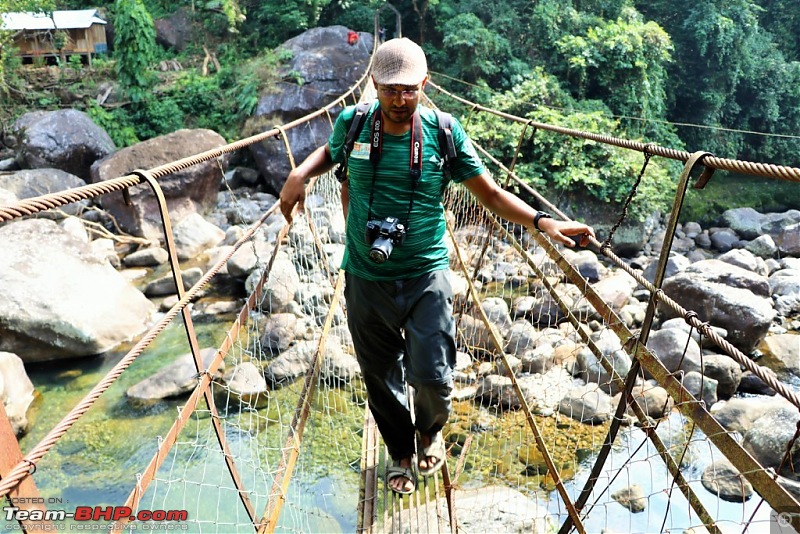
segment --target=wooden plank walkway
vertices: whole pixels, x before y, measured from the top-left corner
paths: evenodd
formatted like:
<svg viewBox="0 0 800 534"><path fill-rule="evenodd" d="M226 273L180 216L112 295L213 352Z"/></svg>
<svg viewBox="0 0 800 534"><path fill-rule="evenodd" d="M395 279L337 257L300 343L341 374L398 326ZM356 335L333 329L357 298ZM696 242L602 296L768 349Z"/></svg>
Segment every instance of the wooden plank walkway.
<svg viewBox="0 0 800 534"><path fill-rule="evenodd" d="M389 490L383 482L386 476L386 465L391 461L388 452L381 442L376 424L368 408L365 411L362 444L361 479L358 512L358 534L384 533L395 534L418 532L445 534L457 532L456 524L451 523L446 499L442 498L444 491L440 480L450 479L446 466L439 474L418 480L418 490L411 495L402 496Z"/></svg>

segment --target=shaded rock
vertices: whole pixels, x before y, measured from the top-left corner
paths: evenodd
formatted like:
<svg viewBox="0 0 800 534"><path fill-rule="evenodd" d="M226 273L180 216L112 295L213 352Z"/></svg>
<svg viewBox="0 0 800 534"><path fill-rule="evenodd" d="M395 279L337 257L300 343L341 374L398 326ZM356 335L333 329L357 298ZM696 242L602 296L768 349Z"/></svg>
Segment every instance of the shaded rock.
<svg viewBox="0 0 800 534"><path fill-rule="evenodd" d="M746 393L750 393L760 395L772 396L776 395L776 391L757 375L748 370L742 372L742 378L739 387L739 392ZM772 377L776 381L778 381L777 375L770 369L765 367L764 369L767 375Z"/></svg>
<svg viewBox="0 0 800 534"><path fill-rule="evenodd" d="M796 223L782 228L775 241L781 254L793 256L800 256L800 223Z"/></svg>
<svg viewBox="0 0 800 534"><path fill-rule="evenodd" d="M693 371L701 371L701 353L699 345L686 333L681 330L672 328L655 331L650 335L646 345L664 365L670 373L674 373L681 370L687 373ZM648 371L644 370L646 378L653 378Z"/></svg>
<svg viewBox="0 0 800 534"><path fill-rule="evenodd" d="M721 218L726 226L730 228L745 239L752 240L763 234L762 225L765 216L752 208L746 207L743 208L736 208L727 210L722 214Z"/></svg>
<svg viewBox="0 0 800 534"><path fill-rule="evenodd" d="M169 253L165 249L158 247L151 247L145 249L139 250L129 254L123 259L123 264L127 267L150 267L160 265L167 262L169 258Z"/></svg>
<svg viewBox="0 0 800 534"><path fill-rule="evenodd" d="M269 363L264 372L265 377L270 384L274 387L282 387L287 385L299 377L304 376L308 371L310 365L317 350L318 343L313 341L300 341L290 347Z"/></svg>
<svg viewBox="0 0 800 534"><path fill-rule="evenodd" d="M91 168L91 181L95 183L124 176L137 169L149 169L225 145L225 139L214 131L203 129L183 129L130 146L94 163ZM192 212L202 214L216 207L220 181L228 158L222 157L217 159L200 163L158 179L158 183L162 189L173 225ZM152 239L163 239L162 223L156 198L150 186L145 181L129 189L133 206L126 206L121 191L100 197L101 206L112 214L122 229L128 233Z"/></svg>
<svg viewBox="0 0 800 534"><path fill-rule="evenodd" d="M646 508L647 502L643 489L639 485L635 484L619 490L611 494L611 498L613 499L632 512L637 513L643 512Z"/></svg>
<svg viewBox="0 0 800 534"><path fill-rule="evenodd" d="M61 192L86 185L85 181L75 175L59 169L50 168L22 170L12 172L0 172L0 189L7 191L15 196L15 201ZM68 204L57 209L71 215L78 215L89 206L89 200L83 200ZM56 218L62 218L50 209L37 214L41 217Z"/></svg>
<svg viewBox="0 0 800 534"><path fill-rule="evenodd" d="M191 41L194 30L192 20L192 14L188 8L180 7L167 18L157 19L153 20L156 33L156 42L160 45L166 48L171 48L179 52L185 49L187 43Z"/></svg>
<svg viewBox="0 0 800 534"><path fill-rule="evenodd" d="M718 400L717 391L717 387L718 383L715 379L705 376L701 373L696 371L686 372L683 378L682 383L689 393L696 399L703 401L707 409L716 404Z"/></svg>
<svg viewBox="0 0 800 534"><path fill-rule="evenodd" d="M796 333L786 333L773 335L766 337L759 347L764 355L763 360L759 360L759 363L779 373L784 373L788 372L796 376L800 376L800 336Z"/></svg>
<svg viewBox="0 0 800 534"><path fill-rule="evenodd" d="M713 462L704 470L701 479L703 486L710 492L715 494L721 499L732 502L743 502L749 499L753 494L753 488L749 481L743 476L739 472L729 461L722 459Z"/></svg>
<svg viewBox="0 0 800 534"><path fill-rule="evenodd" d="M280 251L277 255L270 271L267 282L264 288L264 301L267 309L274 313L285 311L290 311L289 305L295 301L295 297L300 286L300 279L294 265L285 252Z"/></svg>
<svg viewBox="0 0 800 534"><path fill-rule="evenodd" d="M728 228L724 228L710 233L711 247L716 250L722 253L728 252L734 248L736 243L738 243L740 239L738 235L732 230Z"/></svg>
<svg viewBox="0 0 800 534"><path fill-rule="evenodd" d="M768 398L758 397L743 398L736 397L726 401L717 403L711 410L712 414L726 430L739 432L744 435L751 427L755 421L763 417L769 412L784 408L792 408L791 404L781 397Z"/></svg>
<svg viewBox="0 0 800 534"><path fill-rule="evenodd" d="M47 168L55 168L77 176L88 183L90 176L90 167L97 161L114 152L116 147L111 137L84 112L72 109L63 109L54 111L36 112L23 115L14 125L15 147L30 168L36 169Z"/></svg>
<svg viewBox="0 0 800 534"><path fill-rule="evenodd" d="M358 44L352 47L346 44L348 28L341 26L313 28L282 44L282 48L291 52L292 58L286 66L286 73L290 72L303 79L303 84L282 84L280 90L260 96L255 115L269 125L284 124L321 108L336 99L354 84L367 68L373 44L373 35L360 31ZM283 140L276 137L250 147L258 168L270 189L279 192L291 168ZM301 162L315 149L324 143L330 133L330 123L327 117L321 116L296 128L289 129L285 132L295 160Z"/></svg>
<svg viewBox="0 0 800 534"><path fill-rule="evenodd" d="M664 275L664 279L671 277L686 269L691 263L684 255L671 252L667 260ZM642 274L647 280L653 283L658 269L658 261L653 261L647 266Z"/></svg>
<svg viewBox="0 0 800 534"><path fill-rule="evenodd" d="M669 413L674 404L672 399L664 388L648 381L634 386L632 392L633 400L637 403L646 416L655 419L662 418ZM629 406L629 413L633 414Z"/></svg>
<svg viewBox="0 0 800 534"><path fill-rule="evenodd" d="M703 374L708 377L717 380L717 395L719 400L724 400L733 396L736 392L741 381L742 372L740 364L727 355L708 354L703 357Z"/></svg>
<svg viewBox="0 0 800 534"><path fill-rule="evenodd" d="M177 289L172 272L152 281L145 286L144 291L145 295L152 297L167 295L177 293ZM203 272L200 268L194 267L181 272L181 279L183 283L183 289L188 290L202 278Z"/></svg>
<svg viewBox="0 0 800 534"><path fill-rule="evenodd" d="M225 233L215 225L209 222L198 213L190 213L174 226L173 229L177 255L180 260L192 259L204 251L217 245L224 239Z"/></svg>
<svg viewBox="0 0 800 534"><path fill-rule="evenodd" d="M187 394L194 390L198 383L198 373L193 355L189 352L182 355L174 362L150 377L130 387L126 392L127 397L132 400L146 403ZM205 348L200 351L200 358L204 365L204 369L207 369L217 353L217 348ZM224 359L218 369L216 377L221 379L221 374L224 369Z"/></svg>
<svg viewBox="0 0 800 534"><path fill-rule="evenodd" d="M459 334L456 338L465 345L460 347L464 350L472 350L476 349L483 350L492 350L494 344L491 339L490 333L484 322L469 315L463 315L457 322L457 326Z"/></svg>
<svg viewBox="0 0 800 534"><path fill-rule="evenodd" d="M249 361L238 364L234 369L227 381L227 388L234 397L242 403L257 408L266 406L269 400L267 384L262 372L261 368Z"/></svg>
<svg viewBox="0 0 800 534"><path fill-rule="evenodd" d="M760 418L755 419L744 435L742 447L752 455L763 466L777 469L782 465L780 473L785 476L792 476L800 470L800 440L794 441L785 462L783 460L787 453L787 447L794 438L797 423L800 418L796 406L779 405L765 411Z"/></svg>
<svg viewBox="0 0 800 534"><path fill-rule="evenodd" d="M603 391L595 384L590 383L570 390L568 394L559 402L558 411L563 414L583 423L593 424L597 424L605 422L609 420L613 412L613 407L609 395Z"/></svg>
<svg viewBox="0 0 800 534"><path fill-rule="evenodd" d="M758 237L748 243L745 247L746 250L752 253L756 256L765 259L774 258L778 253L778 248L771 236L766 234Z"/></svg>
<svg viewBox="0 0 800 534"><path fill-rule="evenodd" d="M703 319L728 331L728 341L746 354L750 353L766 335L775 315L766 278L741 268L716 260L707 260L693 264L681 273L666 280L663 287L665 293L685 308L696 312ZM659 308L667 318L675 317L676 313L667 306L660 305Z"/></svg>
<svg viewBox="0 0 800 534"><path fill-rule="evenodd" d="M326 340L324 357L320 371L320 378L327 383L340 386L346 384L355 379L361 377L361 369L355 357L344 351L340 340L333 336L329 336Z"/></svg>
<svg viewBox="0 0 800 534"><path fill-rule="evenodd" d="M302 324L294 314L288 313L277 313L270 316L265 322L263 326L264 333L261 339L261 345L264 350L272 354L276 354L283 351L287 350L299 335L302 328Z"/></svg>

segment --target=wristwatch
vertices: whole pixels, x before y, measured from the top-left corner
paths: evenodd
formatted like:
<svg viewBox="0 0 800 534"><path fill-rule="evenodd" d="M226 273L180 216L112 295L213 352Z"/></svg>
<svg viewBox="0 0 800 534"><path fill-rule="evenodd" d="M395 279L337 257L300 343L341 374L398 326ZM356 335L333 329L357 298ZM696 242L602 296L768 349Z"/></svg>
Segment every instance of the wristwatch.
<svg viewBox="0 0 800 534"><path fill-rule="evenodd" d="M552 216L548 213L540 211L537 211L537 213L533 220L533 225L535 229L541 231L539 227L539 223L540 219L545 218L552 218Z"/></svg>

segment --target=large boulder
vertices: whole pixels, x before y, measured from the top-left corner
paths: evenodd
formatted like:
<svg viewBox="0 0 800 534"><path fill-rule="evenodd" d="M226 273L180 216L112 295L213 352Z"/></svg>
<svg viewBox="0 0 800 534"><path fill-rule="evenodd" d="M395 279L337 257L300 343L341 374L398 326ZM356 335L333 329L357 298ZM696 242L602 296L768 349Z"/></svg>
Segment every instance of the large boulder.
<svg viewBox="0 0 800 534"><path fill-rule="evenodd" d="M35 391L32 383L25 370L22 360L15 354L0 351L0 401L3 405L7 417L15 434L19 436L25 433L28 428L27 412L33 401Z"/></svg>
<svg viewBox="0 0 800 534"><path fill-rule="evenodd" d="M31 168L56 168L75 175L87 181L90 176L90 167L95 161L113 153L116 147L110 136L100 127L94 123L86 113L71 109L28 113L19 118L13 128L13 145L26 165Z"/></svg>
<svg viewBox="0 0 800 534"><path fill-rule="evenodd" d="M0 226L0 295L0 351L14 352L27 363L103 353L140 334L146 329L154 311L153 304L112 267L104 255L97 254L89 243L75 237L52 221L44 219L28 219Z"/></svg>
<svg viewBox="0 0 800 534"><path fill-rule="evenodd" d="M663 285L664 292L686 309L697 312L701 320L708 321L713 325L724 328L728 333L727 340L744 353L749 354L766 335L776 314L770 295L769 283L765 277L734 265L717 260L705 260L693 264L680 273L667 279ZM678 316L670 307L661 304L660 309L667 318Z"/></svg>
<svg viewBox="0 0 800 534"><path fill-rule="evenodd" d="M91 169L91 180L95 183L124 176L137 169L150 169L226 145L225 139L214 131L206 129L184 129L151 139L120 150L114 154L95 163ZM228 158L222 157L200 163L157 179L163 192L173 224L191 213L205 214L216 206L220 185ZM163 237L162 224L156 198L149 184L142 183L129 189L132 205L125 205L122 192L103 195L100 200L102 206L113 215L122 229L131 234L155 240Z"/></svg>
<svg viewBox="0 0 800 534"><path fill-rule="evenodd" d="M181 7L168 17L154 20L154 25L156 32L156 42L160 45L166 48L171 48L179 52L184 50L193 37L195 30L192 20L193 16L192 11L188 8Z"/></svg>
<svg viewBox="0 0 800 534"><path fill-rule="evenodd" d="M351 88L364 73L368 65L373 46L373 36L368 33L359 33L359 40L354 46L347 43L348 28L340 26L314 28L284 43L281 48L292 54L292 59L285 67L285 72L302 79L302 83L283 83L272 92L261 96L255 113L259 124L264 124L266 130L302 117L327 105ZM261 173L270 188L276 192L280 191L291 168L283 139L273 138L251 146L252 154ZM304 160L312 151L326 142L331 130L329 119L323 115L298 127L287 130L286 134L294 159L298 163Z"/></svg>
<svg viewBox="0 0 800 534"><path fill-rule="evenodd" d="M744 435L742 447L766 468L782 468L779 474L796 478L796 474L800 468L800 442L794 439L797 424L800 417L795 406L780 405L766 411L760 418L756 419ZM788 449L791 444L791 448L788 452L788 458L784 461Z"/></svg>
<svg viewBox="0 0 800 534"><path fill-rule="evenodd" d="M7 190L19 200L41 196L53 193L57 193L86 185L85 181L74 175L58 169L51 168L33 169L10 172L0 172L0 190ZM70 215L77 215L89 205L88 199L61 206L60 210ZM52 211L44 211L42 216L52 216Z"/></svg>
<svg viewBox="0 0 800 534"><path fill-rule="evenodd" d="M146 405L162 399L176 397L192 392L198 384L197 367L193 354L189 352L182 355L173 362L163 368L153 375L128 388L125 394L134 405ZM198 355L203 365L203 369L207 369L214 359L217 353L216 348L202 348ZM224 372L225 366L224 360L216 371L214 378L220 378Z"/></svg>

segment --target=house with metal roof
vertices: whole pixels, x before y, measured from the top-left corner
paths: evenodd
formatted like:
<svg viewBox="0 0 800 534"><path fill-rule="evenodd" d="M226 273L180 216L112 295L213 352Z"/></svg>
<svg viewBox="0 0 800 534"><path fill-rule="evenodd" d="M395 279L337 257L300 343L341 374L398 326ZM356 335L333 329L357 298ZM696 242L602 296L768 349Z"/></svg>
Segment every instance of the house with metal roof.
<svg viewBox="0 0 800 534"><path fill-rule="evenodd" d="M101 18L96 9L55 11L50 14L17 12L0 14L0 29L13 32L13 42L24 61L31 61L36 58L60 57L63 61L68 56L76 54L85 55L91 65L92 55L108 52L105 27L107 22Z"/></svg>

